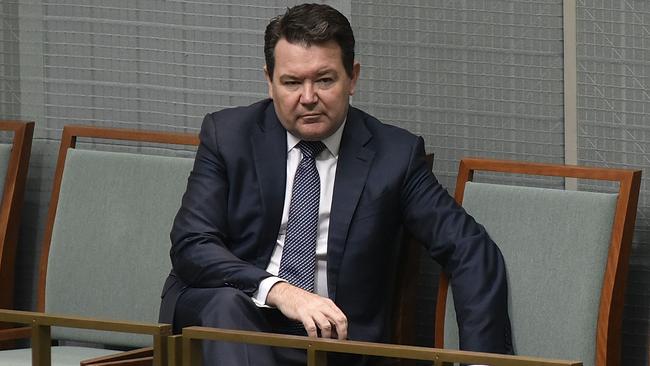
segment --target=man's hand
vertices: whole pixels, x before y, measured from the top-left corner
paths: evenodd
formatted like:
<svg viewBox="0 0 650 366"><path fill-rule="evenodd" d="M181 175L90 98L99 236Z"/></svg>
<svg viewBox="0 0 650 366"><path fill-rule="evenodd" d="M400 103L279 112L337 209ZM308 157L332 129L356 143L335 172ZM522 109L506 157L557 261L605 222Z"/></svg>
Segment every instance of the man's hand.
<svg viewBox="0 0 650 366"><path fill-rule="evenodd" d="M307 331L308 336L313 337L317 337L318 330L320 330L322 338L337 338L342 340L347 338L347 319L345 315L331 300L309 292L294 286L286 282L277 282L269 291L266 300L267 305L274 306L284 314L287 318L301 322Z"/></svg>

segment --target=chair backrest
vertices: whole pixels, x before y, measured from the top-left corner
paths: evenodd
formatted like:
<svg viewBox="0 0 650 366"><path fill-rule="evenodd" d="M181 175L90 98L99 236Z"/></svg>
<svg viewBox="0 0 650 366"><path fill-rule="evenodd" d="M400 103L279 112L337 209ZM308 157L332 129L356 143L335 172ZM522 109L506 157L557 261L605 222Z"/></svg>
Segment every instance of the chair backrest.
<svg viewBox="0 0 650 366"><path fill-rule="evenodd" d="M641 171L540 164L480 159L462 159L456 189L456 199L477 221L483 225L502 251L506 263L509 292L509 309L512 326L512 339L515 352L521 355L582 360L585 365L617 365L620 361L620 330L624 298L623 297L640 183ZM481 171L579 178L618 182L618 193L603 193L471 182L475 171ZM436 347L450 348L458 347L458 332L452 296L446 296L448 285L446 276L441 282L436 313Z"/></svg>
<svg viewBox="0 0 650 366"><path fill-rule="evenodd" d="M0 190L2 194L2 201L0 201L0 294L0 308L12 309L14 304L13 300L15 277L15 257L19 231L20 220L32 141L34 122L14 121L0 121L0 131L12 132L11 143L0 143Z"/></svg>
<svg viewBox="0 0 650 366"><path fill-rule="evenodd" d="M169 233L175 213L178 209L193 162L193 158L161 156L140 153L99 151L75 148L77 137L161 143L167 149L176 145L198 145L198 135L66 126L63 132L43 248L38 310L56 314L67 314L108 319L157 323L160 288L169 269ZM70 328L53 328L53 338L126 346L142 347L151 344L151 337L81 330Z"/></svg>

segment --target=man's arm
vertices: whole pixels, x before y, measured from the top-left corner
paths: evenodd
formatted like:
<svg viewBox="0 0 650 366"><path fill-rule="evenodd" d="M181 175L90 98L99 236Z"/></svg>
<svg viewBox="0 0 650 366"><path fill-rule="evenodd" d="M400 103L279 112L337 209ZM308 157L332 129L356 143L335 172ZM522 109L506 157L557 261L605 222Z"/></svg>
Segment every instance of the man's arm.
<svg viewBox="0 0 650 366"><path fill-rule="evenodd" d="M226 165L217 145L217 128L212 115L207 115L203 122L200 134L200 144L198 148L193 169L188 180L188 186L183 198L181 207L175 218L171 234L172 246L170 254L174 270L184 283L194 287L210 287L231 286L250 294L254 292L262 279L271 276L267 272L235 256L228 247L229 238L227 213L228 203L228 173Z"/></svg>
<svg viewBox="0 0 650 366"><path fill-rule="evenodd" d="M424 159L423 141L420 137L412 153L411 165L403 188L402 207L405 225L412 234L426 245L431 256L442 265L443 269L450 277L459 324L460 348L466 350L502 353L511 353L511 348L508 344L510 326L508 317L506 272L503 258L497 246L490 238L485 229L466 213L437 181L433 174L427 169Z"/></svg>

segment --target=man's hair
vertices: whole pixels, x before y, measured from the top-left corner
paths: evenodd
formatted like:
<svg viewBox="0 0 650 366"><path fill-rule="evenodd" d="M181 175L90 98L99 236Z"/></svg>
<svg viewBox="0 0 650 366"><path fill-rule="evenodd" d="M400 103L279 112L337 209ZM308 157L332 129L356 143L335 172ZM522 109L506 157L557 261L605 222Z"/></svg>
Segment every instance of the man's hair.
<svg viewBox="0 0 650 366"><path fill-rule="evenodd" d="M264 42L264 50L267 69L270 78L272 79L275 62L274 57L274 50L278 41L283 38L291 44L299 44L307 46L322 44L333 40L338 44L341 50L342 62L347 74L351 78L353 74L354 54L355 41L352 29L347 18L337 10L328 5L322 4L302 4L287 9L285 14L274 17L266 27Z"/></svg>

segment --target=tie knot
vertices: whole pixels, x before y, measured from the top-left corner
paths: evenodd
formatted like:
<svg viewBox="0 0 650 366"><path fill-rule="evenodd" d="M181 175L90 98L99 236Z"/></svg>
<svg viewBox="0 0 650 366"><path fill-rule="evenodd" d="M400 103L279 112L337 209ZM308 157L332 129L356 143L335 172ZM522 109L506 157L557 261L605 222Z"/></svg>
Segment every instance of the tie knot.
<svg viewBox="0 0 650 366"><path fill-rule="evenodd" d="M300 141L297 146L302 152L304 157L311 158L313 159L325 149L325 145L320 141Z"/></svg>

